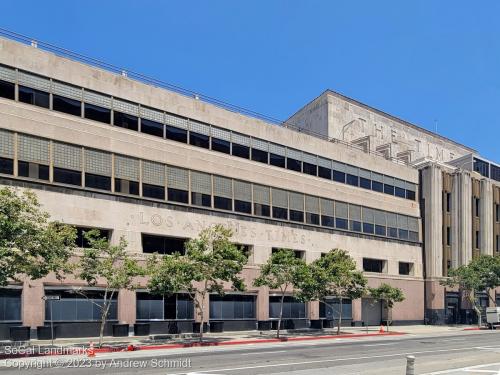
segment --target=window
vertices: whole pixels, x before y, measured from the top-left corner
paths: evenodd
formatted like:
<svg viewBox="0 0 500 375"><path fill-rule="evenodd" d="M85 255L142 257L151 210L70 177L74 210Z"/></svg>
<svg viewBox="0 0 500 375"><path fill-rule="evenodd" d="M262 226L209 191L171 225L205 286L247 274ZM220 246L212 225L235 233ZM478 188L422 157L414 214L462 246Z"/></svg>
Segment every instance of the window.
<svg viewBox="0 0 500 375"><path fill-rule="evenodd" d="M271 153L270 154L270 158L269 162L271 165L283 168L285 168L286 164L286 159L284 156Z"/></svg>
<svg viewBox="0 0 500 375"><path fill-rule="evenodd" d="M256 319L256 296L250 295L227 294L222 296L212 294L209 298L209 302L210 320L231 320Z"/></svg>
<svg viewBox="0 0 500 375"><path fill-rule="evenodd" d="M185 250L185 244L187 241L187 239L183 238L164 236L153 235L141 233L142 241L142 245L143 253L175 254L176 253L184 254Z"/></svg>
<svg viewBox="0 0 500 375"><path fill-rule="evenodd" d="M111 189L111 177L94 174L89 173L85 173L85 185L86 187L98 189L110 191Z"/></svg>
<svg viewBox="0 0 500 375"><path fill-rule="evenodd" d="M349 230L356 232L361 232L361 230L362 226L360 221L350 220Z"/></svg>
<svg viewBox="0 0 500 375"><path fill-rule="evenodd" d="M497 166L492 164L490 165L491 173L491 178L495 180L500 182L500 166Z"/></svg>
<svg viewBox="0 0 500 375"><path fill-rule="evenodd" d="M299 172L301 172L302 168L302 162L298 160L287 157L287 169Z"/></svg>
<svg viewBox="0 0 500 375"><path fill-rule="evenodd" d="M120 127L131 130L138 131L138 117L136 116L120 112L115 110L113 114L113 121L114 125Z"/></svg>
<svg viewBox="0 0 500 375"><path fill-rule="evenodd" d="M352 186L358 186L359 184L359 180L358 176L353 175L349 174L347 174L346 177L346 183Z"/></svg>
<svg viewBox="0 0 500 375"><path fill-rule="evenodd" d="M164 200L165 198L165 188L162 186L155 185L143 183L142 186L142 192L144 197L145 197Z"/></svg>
<svg viewBox="0 0 500 375"><path fill-rule="evenodd" d="M322 215L321 218L321 224L322 226L331 227L335 227L335 220L332 216Z"/></svg>
<svg viewBox="0 0 500 375"><path fill-rule="evenodd" d="M138 320L190 320L194 318L194 313L193 302L187 294L177 294L167 297L154 295L144 292L136 292L136 312Z"/></svg>
<svg viewBox="0 0 500 375"><path fill-rule="evenodd" d="M373 191L382 192L384 191L384 186L382 182L372 180L372 189Z"/></svg>
<svg viewBox="0 0 500 375"><path fill-rule="evenodd" d="M301 302L290 296L285 296L283 303L283 310L282 319L302 319L306 318L306 307L305 303ZM281 300L281 296L269 296L269 318L274 319L279 318L280 312Z"/></svg>
<svg viewBox="0 0 500 375"><path fill-rule="evenodd" d="M500 250L500 235L496 235L495 248L498 253Z"/></svg>
<svg viewBox="0 0 500 375"><path fill-rule="evenodd" d="M230 198L214 196L214 208L231 211L232 209L232 201Z"/></svg>
<svg viewBox="0 0 500 375"><path fill-rule="evenodd" d="M314 213L307 212L306 215L306 223L315 225L319 225L320 223L319 215Z"/></svg>
<svg viewBox="0 0 500 375"><path fill-rule="evenodd" d="M196 172L191 170L191 203L196 206L211 207L212 205L212 201L211 197L212 191L212 180L211 175L204 173Z"/></svg>
<svg viewBox="0 0 500 375"><path fill-rule="evenodd" d="M235 211L243 213L251 214L251 202L248 202L239 200L235 200L234 203L235 207Z"/></svg>
<svg viewBox="0 0 500 375"><path fill-rule="evenodd" d="M389 237L396 238L398 238L398 229L393 227L389 227L388 229Z"/></svg>
<svg viewBox="0 0 500 375"><path fill-rule="evenodd" d="M258 216L270 217L270 207L269 205L265 205L256 203L254 205L254 214Z"/></svg>
<svg viewBox="0 0 500 375"><path fill-rule="evenodd" d="M332 169L321 166L318 166L318 176L326 179L331 180L332 176L331 170Z"/></svg>
<svg viewBox="0 0 500 375"><path fill-rule="evenodd" d="M317 174L317 166L306 162L303 162L303 172L310 175L316 176Z"/></svg>
<svg viewBox="0 0 500 375"><path fill-rule="evenodd" d="M333 180L337 182L344 183L345 183L346 176L344 172L333 170Z"/></svg>
<svg viewBox="0 0 500 375"><path fill-rule="evenodd" d="M268 164L268 152L259 149L253 148L252 149L252 160L255 161Z"/></svg>
<svg viewBox="0 0 500 375"><path fill-rule="evenodd" d="M211 146L212 150L220 152L227 154L231 154L231 147L230 142L225 140L214 138L212 136L211 142Z"/></svg>
<svg viewBox="0 0 500 375"><path fill-rule="evenodd" d="M370 190L372 188L371 185L371 180L363 177L360 177L360 187Z"/></svg>
<svg viewBox="0 0 500 375"><path fill-rule="evenodd" d="M191 131L189 134L189 144L195 146L207 149L209 148L209 136L207 135L196 133Z"/></svg>
<svg viewBox="0 0 500 375"><path fill-rule="evenodd" d="M416 195L415 191L410 190L406 190L406 199L411 200L415 201L414 200L416 199Z"/></svg>
<svg viewBox="0 0 500 375"><path fill-rule="evenodd" d="M191 202L193 205L207 207L211 207L211 197L210 195L196 192L192 192L191 195Z"/></svg>
<svg viewBox="0 0 500 375"><path fill-rule="evenodd" d="M380 273L384 272L384 265L385 261L383 260L373 259L367 258L363 258L363 270L366 272L371 272Z"/></svg>
<svg viewBox="0 0 500 375"><path fill-rule="evenodd" d="M242 145L235 143L233 143L232 146L232 155L235 156L247 159L251 158L250 157L250 149L248 146Z"/></svg>
<svg viewBox="0 0 500 375"><path fill-rule="evenodd" d="M91 104L85 102L84 107L84 117L88 119L108 124L110 124L111 120L111 110L107 108L105 108Z"/></svg>
<svg viewBox="0 0 500 375"><path fill-rule="evenodd" d="M473 165L473 169L480 174L485 177L489 177L489 163L486 162L476 158L474 158Z"/></svg>
<svg viewBox="0 0 500 375"><path fill-rule="evenodd" d="M475 216L478 217L480 216L480 198L474 198Z"/></svg>
<svg viewBox="0 0 500 375"><path fill-rule="evenodd" d="M104 293L96 290L82 290L83 295L69 290L49 290L45 289L45 295L57 295L61 297L60 300L45 300L45 316L46 320L50 320L52 306L52 316L54 321L101 321L101 307L104 302ZM112 320L117 320L117 313L118 307L117 298L116 294L111 301L110 309L108 314L107 319Z"/></svg>
<svg viewBox="0 0 500 375"><path fill-rule="evenodd" d="M370 223L363 223L363 232L366 233L373 234L374 232L374 224Z"/></svg>
<svg viewBox="0 0 500 375"><path fill-rule="evenodd" d="M13 173L13 161L12 159L0 157L0 173L4 174L8 174L12 175Z"/></svg>
<svg viewBox="0 0 500 375"><path fill-rule="evenodd" d="M62 168L54 167L53 170L54 177L54 182L68 184L72 185L81 186L82 182L82 175L80 171L78 171Z"/></svg>
<svg viewBox="0 0 500 375"><path fill-rule="evenodd" d="M409 275L413 274L413 263L401 262L399 262L399 275Z"/></svg>
<svg viewBox="0 0 500 375"><path fill-rule="evenodd" d="M381 225L375 225L375 234L381 236L386 236L387 234L386 227Z"/></svg>
<svg viewBox="0 0 500 375"><path fill-rule="evenodd" d="M81 102L77 100L68 98L61 96L57 95L53 95L53 110L77 116L81 116Z"/></svg>
<svg viewBox="0 0 500 375"><path fill-rule="evenodd" d="M19 97L19 101L25 103L34 105L45 108L49 108L50 104L50 94L46 92L39 90L26 87L22 86L19 86L19 91L18 93Z"/></svg>
<svg viewBox="0 0 500 375"><path fill-rule="evenodd" d="M2 288L0 291L0 322L9 322L20 321L22 320L21 311L22 302L21 301L22 289L12 289Z"/></svg>
<svg viewBox="0 0 500 375"><path fill-rule="evenodd" d="M274 218L279 219L288 220L288 211L286 208L278 207L274 207L274 205L272 209L273 217Z"/></svg>
<svg viewBox="0 0 500 375"><path fill-rule="evenodd" d="M342 299L342 305L340 304L340 300L337 298L327 298L324 303L322 300L319 305L319 314L320 318L332 320L338 320L340 316L344 319L348 320L352 319L352 301L349 299Z"/></svg>
<svg viewBox="0 0 500 375"><path fill-rule="evenodd" d="M123 193L124 194L139 195L139 184L137 181L133 181L117 178L115 178L115 192Z"/></svg>
<svg viewBox="0 0 500 375"><path fill-rule="evenodd" d="M446 212L451 212L451 193L447 192L445 194L446 210Z"/></svg>
<svg viewBox="0 0 500 375"><path fill-rule="evenodd" d="M500 222L500 204L495 204L495 216L496 222Z"/></svg>
<svg viewBox="0 0 500 375"><path fill-rule="evenodd" d="M348 228L348 220L343 218L335 218L336 226L338 229L342 229L347 230Z"/></svg>
<svg viewBox="0 0 500 375"><path fill-rule="evenodd" d="M399 229L399 239L406 240L410 239L409 238L409 231L405 229Z"/></svg>
<svg viewBox="0 0 500 375"><path fill-rule="evenodd" d="M166 138L170 140L176 141L178 142L187 143L187 130L167 125L166 126L165 128L166 132Z"/></svg>
<svg viewBox="0 0 500 375"><path fill-rule="evenodd" d="M398 187L396 185L395 190L395 196L402 198L406 198L406 190L404 188Z"/></svg>
<svg viewBox="0 0 500 375"><path fill-rule="evenodd" d="M75 245L78 247L83 248L90 248L90 245L85 235L85 233L86 233L92 230L96 230L99 232L98 237L99 238L110 240L110 231L106 229L93 228L85 227L76 227L77 236L75 241Z"/></svg>
<svg viewBox="0 0 500 375"><path fill-rule="evenodd" d="M0 81L0 97L1 97L14 100L15 98L15 87L14 83L8 82L1 80Z"/></svg>
<svg viewBox="0 0 500 375"><path fill-rule="evenodd" d="M477 231L475 233L475 247L476 249L480 249L480 233L481 232Z"/></svg>
<svg viewBox="0 0 500 375"><path fill-rule="evenodd" d="M31 178L44 180L49 181L49 166L35 163L22 161L18 161L18 175L22 177L26 177Z"/></svg>
<svg viewBox="0 0 500 375"><path fill-rule="evenodd" d="M451 229L450 227L446 227L446 244L447 246L451 246Z"/></svg>
<svg viewBox="0 0 500 375"><path fill-rule="evenodd" d="M161 123L147 119L141 118L141 132L147 134L163 138L163 129L164 125Z"/></svg>
<svg viewBox="0 0 500 375"><path fill-rule="evenodd" d="M384 185L384 193L390 195L394 195L394 187L393 185L385 184Z"/></svg>
<svg viewBox="0 0 500 375"><path fill-rule="evenodd" d="M168 194L167 200L182 203L188 203L188 192L186 191L172 188L168 188L167 194Z"/></svg>

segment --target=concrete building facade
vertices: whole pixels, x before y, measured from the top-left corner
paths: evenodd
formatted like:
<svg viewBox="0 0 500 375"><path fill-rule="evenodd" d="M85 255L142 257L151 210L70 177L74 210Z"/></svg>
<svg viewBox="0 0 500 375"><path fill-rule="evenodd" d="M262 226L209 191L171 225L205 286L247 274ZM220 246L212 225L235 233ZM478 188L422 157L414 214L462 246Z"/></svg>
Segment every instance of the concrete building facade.
<svg viewBox="0 0 500 375"><path fill-rule="evenodd" d="M260 267L276 248L289 248L309 263L334 247L348 250L373 286L385 282L401 288L407 297L391 314L395 323L445 322L447 293L437 282L449 264L463 264L478 252L494 253L490 246L498 242L498 184L494 179L493 163L489 163L488 177L475 173L473 164L468 170L452 165L463 158L479 159L475 151L329 91L295 114L282 127L172 91L148 84L21 43L0 38L0 185L33 190L52 219L77 226L79 246L85 247L82 231L96 227L115 244L122 236L128 241L128 252L143 260L148 253L182 251L184 242L212 224L221 223L234 229L234 241L245 247L251 256L243 273L248 289L245 293L211 296L204 318L212 322L223 321L226 330L257 329L258 323L277 319L277 293L251 285ZM41 297L55 293L62 298L54 304L52 312L60 337L95 335L98 315L89 302L76 296L73 289L84 286L80 280L47 278L13 285L0 291L0 337L5 337L9 326L22 324L33 329L48 323L49 306ZM145 289L119 292L111 313L111 322L133 323L149 322L153 332L189 331L195 319L192 305L184 294L161 298L149 295ZM307 327L311 320L336 318L338 313L317 302L304 304L290 298L286 299L285 316L289 327ZM381 306L368 299L346 301L342 316L348 325L377 324L384 318ZM463 212L472 211L472 195L477 193L480 217L465 219ZM448 188L453 194L452 213L445 215L442 204ZM451 246L442 241L445 224L453 228ZM102 298L99 285L87 292L96 301Z"/></svg>

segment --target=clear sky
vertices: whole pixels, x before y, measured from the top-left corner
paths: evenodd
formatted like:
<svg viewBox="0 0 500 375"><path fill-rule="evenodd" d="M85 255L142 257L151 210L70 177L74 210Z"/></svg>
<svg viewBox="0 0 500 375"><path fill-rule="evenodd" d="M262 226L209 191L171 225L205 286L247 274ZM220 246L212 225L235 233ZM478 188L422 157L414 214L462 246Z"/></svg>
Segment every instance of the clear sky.
<svg viewBox="0 0 500 375"><path fill-rule="evenodd" d="M430 0L425 1L371 0L276 1L270 0L228 1L92 0L36 1L2 0L0 8L0 26L117 65L283 120L328 88L431 130L437 125L440 134L477 149L485 157L500 163L500 1Z"/></svg>

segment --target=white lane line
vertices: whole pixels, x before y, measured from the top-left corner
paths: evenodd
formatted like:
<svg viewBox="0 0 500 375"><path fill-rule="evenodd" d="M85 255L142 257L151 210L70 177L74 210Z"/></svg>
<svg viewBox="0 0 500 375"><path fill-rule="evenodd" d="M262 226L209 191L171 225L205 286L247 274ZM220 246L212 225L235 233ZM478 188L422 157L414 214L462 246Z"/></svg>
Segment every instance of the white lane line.
<svg viewBox="0 0 500 375"><path fill-rule="evenodd" d="M268 351L260 352L244 353L240 353L240 355L258 355L262 354L279 353L283 353L288 351L286 350L281 350L277 351Z"/></svg>
<svg viewBox="0 0 500 375"><path fill-rule="evenodd" d="M496 363L485 364L481 365L464 367L445 370L434 372L422 374L420 375L435 375L448 374L460 371L478 373L493 373L497 374L500 373L500 370L481 370L481 368L500 365L500 361Z"/></svg>
<svg viewBox="0 0 500 375"><path fill-rule="evenodd" d="M230 371L228 372L253 369L264 368L278 367L313 364L320 363L329 363L365 359L384 358L397 357L409 355L423 354L432 353L437 353L461 351L469 349L478 349L475 347L467 347L465 348L458 348L448 349L434 350L411 352L396 353L383 355L366 356L345 358L316 360L312 361L295 362L250 366L238 367L232 368L214 369L206 370L206 372L200 371L198 372L206 375L212 372L219 372ZM172 375L186 375L189 373L177 373ZM425 375L431 375L430 373Z"/></svg>
<svg viewBox="0 0 500 375"><path fill-rule="evenodd" d="M376 344L365 344L361 346L370 347L377 346L381 346L396 345L396 343L380 343Z"/></svg>

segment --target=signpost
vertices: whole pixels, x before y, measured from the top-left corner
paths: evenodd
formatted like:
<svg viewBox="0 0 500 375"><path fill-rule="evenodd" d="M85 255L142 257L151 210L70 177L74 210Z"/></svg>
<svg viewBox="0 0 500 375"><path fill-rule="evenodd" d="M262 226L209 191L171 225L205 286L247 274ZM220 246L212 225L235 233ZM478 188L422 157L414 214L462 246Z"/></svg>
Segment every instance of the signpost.
<svg viewBox="0 0 500 375"><path fill-rule="evenodd" d="M62 296L58 295L46 295L41 298L45 301L49 301L50 311L51 332L51 345L54 346L54 335L53 316L53 309L52 302L55 300L60 300Z"/></svg>

